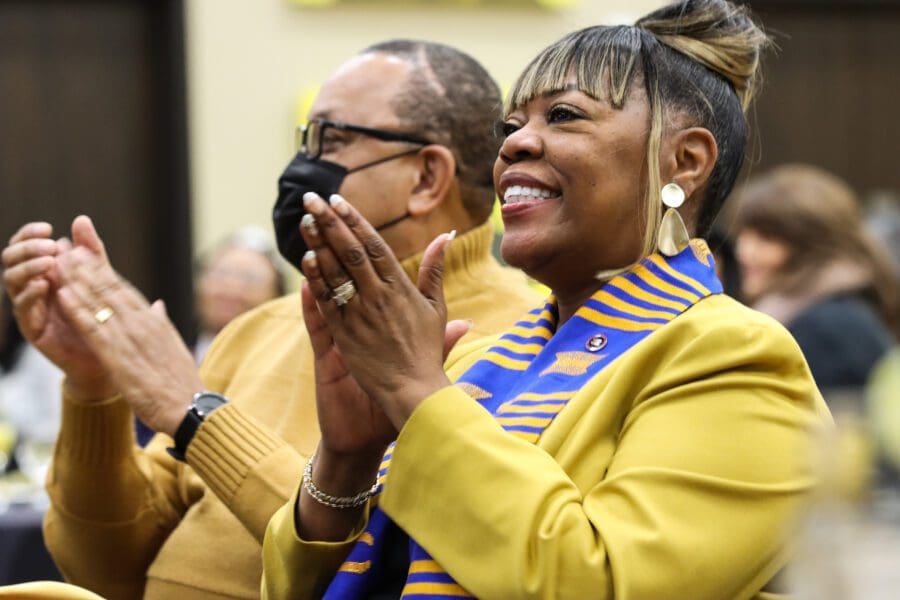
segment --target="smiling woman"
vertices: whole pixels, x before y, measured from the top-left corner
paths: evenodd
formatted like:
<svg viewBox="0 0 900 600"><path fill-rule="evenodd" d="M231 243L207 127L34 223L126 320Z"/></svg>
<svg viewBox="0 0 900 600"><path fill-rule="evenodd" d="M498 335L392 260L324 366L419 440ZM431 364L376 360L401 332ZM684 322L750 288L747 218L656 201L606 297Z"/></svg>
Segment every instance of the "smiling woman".
<svg viewBox="0 0 900 600"><path fill-rule="evenodd" d="M553 289L553 294L497 339L461 347L441 361L462 331L459 322L447 323L441 286L442 257L453 234L439 236L425 253L417 287L403 277L376 231L342 197L307 194L304 314L319 359L319 407L332 407L349 394L360 401L342 411L319 411L322 440L293 497L270 522L264 546L264 593L271 598L368 598L389 587L403 588L403 597L690 599L775 598L781 591L775 577L789 560L789 527L810 502L817 479L812 460L817 435L831 420L797 346L782 326L723 295L712 257L701 236L709 228L742 165L747 128L745 114L757 87L758 59L768 39L744 9L724 0L684 0L650 14L629 27L591 27L570 34L535 57L512 89L501 128L504 138L494 169L495 186L503 200L503 258ZM350 280L328 276L337 264Z"/></svg>
<svg viewBox="0 0 900 600"><path fill-rule="evenodd" d="M568 89L573 84L562 83L557 90L539 94L531 101L511 111L504 126L507 135L495 167L495 178L504 200L502 215L506 229L501 248L504 259L550 286L561 300L572 294L572 307L580 306L597 288L595 274L629 265L640 257L643 224L634 211L645 185L641 181L643 158L645 154L648 111L646 99L640 89L626 107L617 110L607 101L599 101L576 89ZM548 198L511 194L509 189L522 186L548 193Z"/></svg>

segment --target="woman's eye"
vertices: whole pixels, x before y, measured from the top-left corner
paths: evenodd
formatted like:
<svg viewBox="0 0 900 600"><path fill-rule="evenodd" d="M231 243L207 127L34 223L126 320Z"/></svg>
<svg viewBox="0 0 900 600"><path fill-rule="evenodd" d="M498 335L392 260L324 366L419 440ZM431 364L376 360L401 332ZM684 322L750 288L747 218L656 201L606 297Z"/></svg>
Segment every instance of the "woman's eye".
<svg viewBox="0 0 900 600"><path fill-rule="evenodd" d="M521 127L517 124L512 122L498 122L496 126L496 133L499 138L505 138L511 135L517 131Z"/></svg>
<svg viewBox="0 0 900 600"><path fill-rule="evenodd" d="M581 118L581 115L572 109L564 106L555 106L548 111L547 118L548 123L555 123L571 121Z"/></svg>

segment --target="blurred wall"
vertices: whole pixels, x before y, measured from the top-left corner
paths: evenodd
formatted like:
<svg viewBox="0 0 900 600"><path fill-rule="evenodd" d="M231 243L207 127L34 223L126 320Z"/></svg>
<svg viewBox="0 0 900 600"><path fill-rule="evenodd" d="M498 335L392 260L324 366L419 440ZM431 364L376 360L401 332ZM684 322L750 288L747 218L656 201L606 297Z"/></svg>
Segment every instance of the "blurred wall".
<svg viewBox="0 0 900 600"><path fill-rule="evenodd" d="M571 30L598 23L630 23L643 14L666 3L662 0L582 0L575 8L553 11L526 5L519 8L416 3L410 8L398 2L386 4L375 1L328 8L304 8L285 0L188 0L186 4L186 40L193 225L195 252L202 252L235 227L252 222L269 228L277 177L292 155L297 102L303 89L321 83L340 62L374 42L401 37L434 40L462 48L477 57L503 86L510 85L519 71L539 50Z"/></svg>

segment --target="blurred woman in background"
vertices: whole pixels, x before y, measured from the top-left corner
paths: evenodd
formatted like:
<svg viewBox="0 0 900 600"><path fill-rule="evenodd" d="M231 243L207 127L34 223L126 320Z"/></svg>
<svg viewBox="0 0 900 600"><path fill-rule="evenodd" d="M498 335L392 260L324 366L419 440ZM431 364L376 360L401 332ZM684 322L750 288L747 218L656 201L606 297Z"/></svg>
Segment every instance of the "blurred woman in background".
<svg viewBox="0 0 900 600"><path fill-rule="evenodd" d="M275 249L269 233L257 227L247 226L237 230L220 243L204 261L201 272L196 283L196 306L198 322L197 338L191 346L197 364L201 362L213 339L230 321L247 311L269 300L279 297L285 293L285 277L278 264Z"/></svg>
<svg viewBox="0 0 900 600"><path fill-rule="evenodd" d="M897 339L900 332L900 290L889 257L864 229L858 198L848 184L837 177L817 167L799 164L782 166L751 180L737 198L735 229L737 256L741 269L742 289L745 299L751 306L776 318L790 330L806 357L819 388L847 388L864 386L873 366Z"/></svg>

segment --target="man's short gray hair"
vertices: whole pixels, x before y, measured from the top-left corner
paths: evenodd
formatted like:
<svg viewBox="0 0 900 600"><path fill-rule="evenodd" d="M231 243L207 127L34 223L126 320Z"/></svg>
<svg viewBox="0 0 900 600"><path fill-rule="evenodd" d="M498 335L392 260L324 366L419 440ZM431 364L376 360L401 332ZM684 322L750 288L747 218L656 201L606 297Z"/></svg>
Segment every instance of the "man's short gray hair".
<svg viewBox="0 0 900 600"><path fill-rule="evenodd" d="M403 124L415 133L450 149L456 158L463 203L471 215L480 222L489 216L495 197L492 173L501 142L494 132L501 115L502 101L500 89L481 64L468 55L454 48L438 43L413 40L391 40L368 47L360 53L382 53L397 57L410 63L416 67L406 83L405 89L396 95L392 107Z"/></svg>

